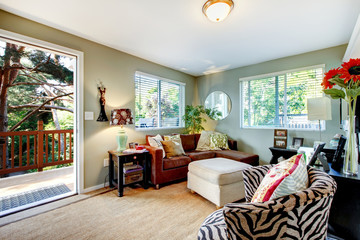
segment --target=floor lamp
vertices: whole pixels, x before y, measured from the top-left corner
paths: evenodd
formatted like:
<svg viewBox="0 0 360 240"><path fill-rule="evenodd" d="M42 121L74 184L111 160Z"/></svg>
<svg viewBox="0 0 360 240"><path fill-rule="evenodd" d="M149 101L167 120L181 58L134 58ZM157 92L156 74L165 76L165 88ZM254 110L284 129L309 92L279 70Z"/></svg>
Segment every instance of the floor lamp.
<svg viewBox="0 0 360 240"><path fill-rule="evenodd" d="M319 129L320 141L321 143L321 125L320 121L323 120L331 120L331 101L329 98L325 97L322 97L318 98L313 98L307 99L308 119L309 120L311 121L318 120L319 125Z"/></svg>

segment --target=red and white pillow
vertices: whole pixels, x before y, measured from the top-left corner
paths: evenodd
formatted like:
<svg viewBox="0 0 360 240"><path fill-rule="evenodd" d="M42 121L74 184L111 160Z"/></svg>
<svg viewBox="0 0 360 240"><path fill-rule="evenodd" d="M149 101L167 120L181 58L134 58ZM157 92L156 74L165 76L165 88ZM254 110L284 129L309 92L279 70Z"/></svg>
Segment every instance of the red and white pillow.
<svg viewBox="0 0 360 240"><path fill-rule="evenodd" d="M305 190L308 186L308 174L303 154L299 154L294 156L287 160L279 163L269 170L260 184L253 197L251 202L263 202L279 197L292 194L298 191Z"/></svg>

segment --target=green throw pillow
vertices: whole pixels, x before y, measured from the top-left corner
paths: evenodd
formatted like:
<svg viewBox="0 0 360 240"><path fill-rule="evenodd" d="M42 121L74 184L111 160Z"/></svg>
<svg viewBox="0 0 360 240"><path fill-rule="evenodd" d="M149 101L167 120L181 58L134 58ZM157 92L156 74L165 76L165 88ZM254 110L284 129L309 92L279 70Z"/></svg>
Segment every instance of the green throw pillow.
<svg viewBox="0 0 360 240"><path fill-rule="evenodd" d="M213 150L220 150L229 149L228 142L228 138L226 134L216 133L214 133L210 135L210 149Z"/></svg>

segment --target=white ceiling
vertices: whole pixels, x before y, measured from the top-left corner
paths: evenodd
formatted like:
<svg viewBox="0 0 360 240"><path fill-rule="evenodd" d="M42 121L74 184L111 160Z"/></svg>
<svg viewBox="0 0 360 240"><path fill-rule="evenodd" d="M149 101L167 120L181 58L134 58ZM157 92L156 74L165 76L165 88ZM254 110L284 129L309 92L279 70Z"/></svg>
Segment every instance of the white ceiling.
<svg viewBox="0 0 360 240"><path fill-rule="evenodd" d="M233 10L225 21L218 23L210 22L202 13L202 6L207 0L63 0L59 1L49 0L0 0L0 8L4 10L47 25L82 37L171 68L196 76L253 64L270 60L348 43L360 11L360 0L233 0L235 5Z"/></svg>

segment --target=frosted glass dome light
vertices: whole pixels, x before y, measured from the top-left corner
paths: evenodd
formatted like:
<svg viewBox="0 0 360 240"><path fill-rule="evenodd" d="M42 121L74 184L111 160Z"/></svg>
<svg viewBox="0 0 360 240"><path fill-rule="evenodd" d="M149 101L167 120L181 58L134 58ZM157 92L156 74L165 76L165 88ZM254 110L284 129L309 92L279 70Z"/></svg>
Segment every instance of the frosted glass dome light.
<svg viewBox="0 0 360 240"><path fill-rule="evenodd" d="M203 13L207 16L210 21L217 22L223 21L229 14L232 9L234 4L232 0L209 0L204 4L203 9Z"/></svg>

